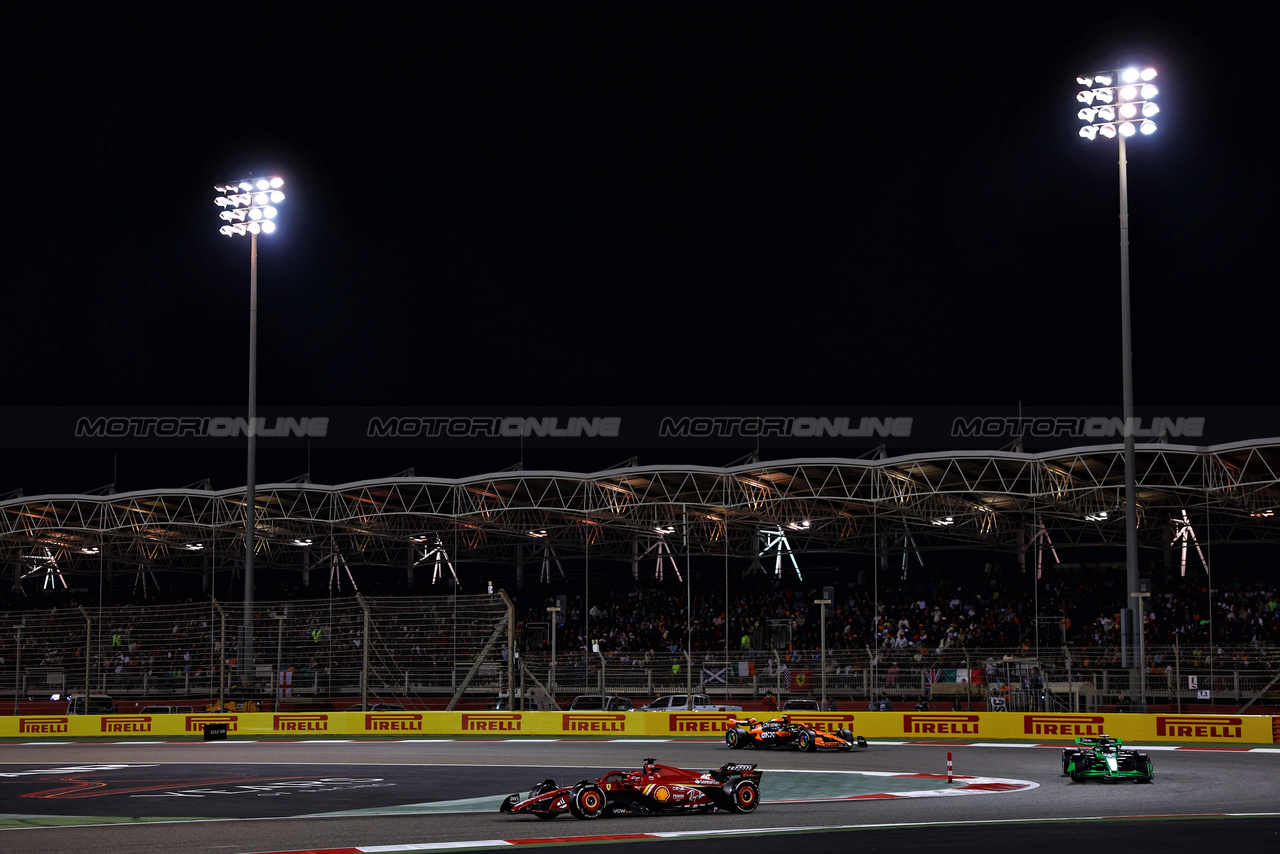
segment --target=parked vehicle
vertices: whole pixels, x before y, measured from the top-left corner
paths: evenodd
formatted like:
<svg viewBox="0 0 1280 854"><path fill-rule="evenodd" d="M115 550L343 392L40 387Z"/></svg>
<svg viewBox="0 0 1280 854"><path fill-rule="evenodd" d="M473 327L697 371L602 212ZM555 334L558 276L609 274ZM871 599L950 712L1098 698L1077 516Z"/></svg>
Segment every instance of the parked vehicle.
<svg viewBox="0 0 1280 854"><path fill-rule="evenodd" d="M815 699L803 698L793 698L785 701L782 708L783 712L802 711L822 711L819 701Z"/></svg>
<svg viewBox="0 0 1280 854"><path fill-rule="evenodd" d="M647 705L640 707L640 711L683 711L688 709L690 695L679 694L659 697ZM726 712L742 712L742 706L714 702L707 694L692 694L692 710L697 711Z"/></svg>
<svg viewBox="0 0 1280 854"><path fill-rule="evenodd" d="M568 707L568 711L632 711L635 707L631 700L627 698L608 695L580 695L572 700Z"/></svg>
<svg viewBox="0 0 1280 854"><path fill-rule="evenodd" d="M67 715L92 715L115 714L117 710L116 705L112 697L104 694L89 694L73 693L67 695Z"/></svg>
<svg viewBox="0 0 1280 854"><path fill-rule="evenodd" d="M190 714L194 712L194 708L190 706L166 705L152 705L141 708L140 714Z"/></svg>

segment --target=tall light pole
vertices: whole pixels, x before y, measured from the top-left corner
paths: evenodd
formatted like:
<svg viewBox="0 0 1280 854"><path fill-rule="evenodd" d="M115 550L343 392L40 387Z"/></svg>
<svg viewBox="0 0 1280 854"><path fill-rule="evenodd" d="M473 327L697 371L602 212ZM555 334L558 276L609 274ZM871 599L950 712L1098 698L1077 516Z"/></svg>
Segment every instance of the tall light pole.
<svg viewBox="0 0 1280 854"><path fill-rule="evenodd" d="M821 688L820 699L820 710L827 711L826 678L826 619L825 614L827 605L832 604L833 600L826 598L813 601L820 606L820 684Z"/></svg>
<svg viewBox="0 0 1280 854"><path fill-rule="evenodd" d="M558 619L558 615L561 610L561 607L551 606L546 609L550 615L551 629L551 659L548 671L548 684L553 702L555 702L556 694L556 636Z"/></svg>
<svg viewBox="0 0 1280 854"><path fill-rule="evenodd" d="M215 186L215 203L220 209L219 218L227 223L220 228L221 234L231 237L249 235L251 244L250 277L248 416L246 425L247 447L243 638L240 652L243 680L247 685L252 682L254 653L253 602L256 510L256 431L257 317L257 238L259 233L275 232L276 205L284 200L283 178L273 177L254 179L250 178Z"/></svg>
<svg viewBox="0 0 1280 854"><path fill-rule="evenodd" d="M1160 111L1154 100L1159 91L1151 81L1158 75L1154 68L1130 68L1078 76L1076 81L1083 87L1076 99L1084 105L1077 115L1086 124L1078 131L1083 138L1093 140L1099 136L1118 139L1122 346L1124 442L1127 607L1123 639L1128 641L1130 660L1130 694L1138 693L1140 706L1145 708L1144 627L1134 620L1133 600L1141 596L1138 560L1134 407L1133 403L1128 221L1128 200L1126 139L1138 132L1148 136L1157 130L1153 117Z"/></svg>

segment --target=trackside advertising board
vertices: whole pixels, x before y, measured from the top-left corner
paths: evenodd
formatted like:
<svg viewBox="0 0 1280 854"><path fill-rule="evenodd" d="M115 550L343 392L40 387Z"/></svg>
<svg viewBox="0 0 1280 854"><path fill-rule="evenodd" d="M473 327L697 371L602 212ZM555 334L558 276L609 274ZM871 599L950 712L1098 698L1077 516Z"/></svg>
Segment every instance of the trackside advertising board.
<svg viewBox="0 0 1280 854"><path fill-rule="evenodd" d="M486 711L466 712L391 711L387 712L311 712L0 716L0 738L63 740L77 738L201 738L205 724L226 724L229 738L259 737L294 738L354 737L410 738L421 737L647 737L720 739L736 717L732 712L614 712ZM948 712L811 712L790 715L792 721L830 732L843 728L868 738L907 740L1068 742L1079 736L1111 735L1127 741L1238 744L1273 743L1277 729L1272 717L1222 714L1084 714Z"/></svg>

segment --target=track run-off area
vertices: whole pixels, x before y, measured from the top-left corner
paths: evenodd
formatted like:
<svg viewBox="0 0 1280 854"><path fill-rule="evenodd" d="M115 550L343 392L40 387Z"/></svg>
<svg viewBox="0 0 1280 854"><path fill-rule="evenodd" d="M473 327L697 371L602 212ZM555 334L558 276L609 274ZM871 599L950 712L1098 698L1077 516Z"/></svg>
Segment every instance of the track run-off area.
<svg viewBox="0 0 1280 854"><path fill-rule="evenodd" d="M34 852L366 852L472 850L532 844L585 848L662 845L664 854L689 850L773 851L800 842L811 852L883 844L886 850L972 850L974 844L1005 848L1015 839L1048 851L1123 844L1133 850L1189 850L1196 841L1228 840L1233 848L1280 851L1280 746L1128 744L1153 756L1156 781L1145 784L1074 783L1061 775L1060 743L872 741L867 749L849 752L729 751L721 740L520 738L475 740L424 738L386 741L342 740L170 742L24 742L0 744L0 845L7 854ZM756 763L763 771L760 809L745 815L722 813L581 821L567 816L548 821L497 812L502 799L550 777L563 786L613 770L637 768L648 757L683 768L710 769L731 761Z"/></svg>

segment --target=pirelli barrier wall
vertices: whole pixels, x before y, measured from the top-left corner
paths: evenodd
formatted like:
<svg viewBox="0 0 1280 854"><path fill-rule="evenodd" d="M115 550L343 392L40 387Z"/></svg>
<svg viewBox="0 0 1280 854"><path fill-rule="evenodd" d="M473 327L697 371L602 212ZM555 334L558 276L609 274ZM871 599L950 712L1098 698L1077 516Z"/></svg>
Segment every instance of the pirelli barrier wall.
<svg viewBox="0 0 1280 854"><path fill-rule="evenodd" d="M347 736L402 738L441 736L464 737L720 737L736 716L728 713L601 712L342 712L197 714L27 715L0 717L0 738L202 737L204 724L227 724L229 737L317 738ZM1021 740L1058 742L1081 736L1109 735L1136 742L1274 743L1278 731L1271 716L1172 714L1089 714L914 712L795 713L790 718L830 732L843 727L869 739Z"/></svg>

